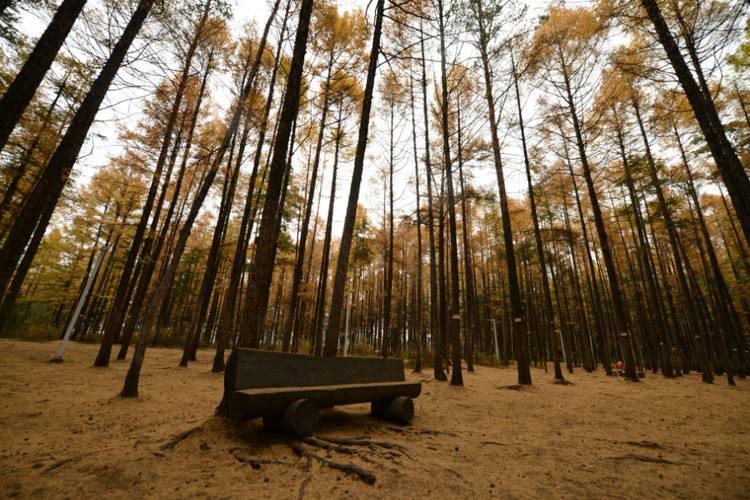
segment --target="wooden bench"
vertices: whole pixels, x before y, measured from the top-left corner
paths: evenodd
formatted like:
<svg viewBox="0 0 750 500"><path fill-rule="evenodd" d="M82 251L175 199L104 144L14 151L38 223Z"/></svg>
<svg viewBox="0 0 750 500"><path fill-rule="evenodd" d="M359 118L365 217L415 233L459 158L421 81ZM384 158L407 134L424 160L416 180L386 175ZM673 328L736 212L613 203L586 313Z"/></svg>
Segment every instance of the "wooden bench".
<svg viewBox="0 0 750 500"><path fill-rule="evenodd" d="M395 359L344 357L323 358L304 355L242 348L235 348L228 359L225 383L228 396L227 402L231 418L240 421L263 417L265 426L299 435L308 435L316 428L318 420L318 409L341 405L371 402L371 412L378 417L408 423L413 417L413 399L421 393L421 384L405 382L403 360Z"/></svg>

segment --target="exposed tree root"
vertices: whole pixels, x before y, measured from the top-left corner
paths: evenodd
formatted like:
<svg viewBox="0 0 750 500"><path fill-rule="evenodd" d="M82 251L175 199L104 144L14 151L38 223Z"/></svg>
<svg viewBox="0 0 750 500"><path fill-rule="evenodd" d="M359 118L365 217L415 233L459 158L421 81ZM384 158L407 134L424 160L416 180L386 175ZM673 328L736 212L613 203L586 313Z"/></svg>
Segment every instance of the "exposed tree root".
<svg viewBox="0 0 750 500"><path fill-rule="evenodd" d="M298 498L298 500L302 500L303 498L304 492L307 485L312 478L312 474L308 474L308 475L303 481L300 487Z"/></svg>
<svg viewBox="0 0 750 500"><path fill-rule="evenodd" d="M402 452L406 450L399 444L380 441L373 441L368 438L370 437L354 438L338 438L332 437L314 436L319 440L341 445L354 446L359 446L378 447L386 449L397 449Z"/></svg>
<svg viewBox="0 0 750 500"><path fill-rule="evenodd" d="M344 454L351 455L356 455L364 461L370 463L375 463L373 460L365 455L359 450L352 448L338 445L318 439L314 437L307 437L303 439L304 443L324 449L328 451L333 451Z"/></svg>
<svg viewBox="0 0 750 500"><path fill-rule="evenodd" d="M558 385L574 385L573 383L567 380L563 379L555 379L550 383Z"/></svg>
<svg viewBox="0 0 750 500"><path fill-rule="evenodd" d="M174 448L179 442L185 439L202 428L201 425L197 427L193 428L183 432L177 435L171 440L160 447L161 450L165 450Z"/></svg>
<svg viewBox="0 0 750 500"><path fill-rule="evenodd" d="M376 479L374 474L352 463L345 464L336 462L316 454L311 451L299 442L294 442L292 446L293 451L300 456L308 458L308 460L314 459L332 468L357 475L361 480L367 484L372 485Z"/></svg>

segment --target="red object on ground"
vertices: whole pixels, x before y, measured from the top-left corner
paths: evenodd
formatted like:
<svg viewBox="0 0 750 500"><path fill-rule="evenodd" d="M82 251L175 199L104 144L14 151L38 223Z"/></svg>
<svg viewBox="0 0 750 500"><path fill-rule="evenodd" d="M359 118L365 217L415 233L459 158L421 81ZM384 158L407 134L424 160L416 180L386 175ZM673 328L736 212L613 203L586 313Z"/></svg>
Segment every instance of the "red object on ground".
<svg viewBox="0 0 750 500"><path fill-rule="evenodd" d="M621 361L617 361L616 364L616 368L624 368L626 367L625 363Z"/></svg>

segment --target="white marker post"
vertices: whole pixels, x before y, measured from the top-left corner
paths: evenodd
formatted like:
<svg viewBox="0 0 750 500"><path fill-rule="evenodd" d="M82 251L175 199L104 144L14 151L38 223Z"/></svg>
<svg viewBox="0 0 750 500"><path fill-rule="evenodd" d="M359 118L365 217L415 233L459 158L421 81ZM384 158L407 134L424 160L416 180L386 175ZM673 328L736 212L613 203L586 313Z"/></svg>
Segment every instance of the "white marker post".
<svg viewBox="0 0 750 500"><path fill-rule="evenodd" d="M79 316L84 303L91 287L97 276L99 269L108 250L108 243L102 249L89 275L83 291L77 303L73 314L65 332L62 342L56 354L50 361L55 362L63 362L62 354L68 341Z"/></svg>

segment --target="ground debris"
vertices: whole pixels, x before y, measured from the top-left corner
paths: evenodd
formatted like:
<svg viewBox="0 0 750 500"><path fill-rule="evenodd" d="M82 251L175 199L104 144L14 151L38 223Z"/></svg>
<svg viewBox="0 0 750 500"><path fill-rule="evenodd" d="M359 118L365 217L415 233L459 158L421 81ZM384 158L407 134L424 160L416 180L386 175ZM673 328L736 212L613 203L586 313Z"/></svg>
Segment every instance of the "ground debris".
<svg viewBox="0 0 750 500"><path fill-rule="evenodd" d="M239 461L243 463L249 464L253 469L260 469L262 464L282 464L278 460L266 459L256 459L245 456L238 453L235 453L233 456Z"/></svg>
<svg viewBox="0 0 750 500"><path fill-rule="evenodd" d="M335 444L351 446L359 446L378 447L386 449L397 449L404 452L404 447L398 444L380 441L373 441L368 437L346 438L340 438L319 436L315 436L316 439Z"/></svg>
<svg viewBox="0 0 750 500"><path fill-rule="evenodd" d="M654 449L659 449L663 447L657 443L643 440L644 441L625 441L624 444L625 444L647 448Z"/></svg>
<svg viewBox="0 0 750 500"><path fill-rule="evenodd" d="M42 471L41 474L44 474L53 470L65 464L73 461L73 459L65 459L57 462L51 465Z"/></svg>
<svg viewBox="0 0 750 500"><path fill-rule="evenodd" d="M689 465L688 463L682 462L677 462L657 457L652 457L643 455L633 454L627 454L627 455L615 457L604 457L605 459L618 460L622 460L631 459L644 462L660 463L664 464L675 465Z"/></svg>
<svg viewBox="0 0 750 500"><path fill-rule="evenodd" d="M430 429L416 429L406 428L391 426L387 426L386 429L394 432L410 434L419 435L429 434L430 435L446 435L451 437L455 437L458 435L452 432L432 430Z"/></svg>
<svg viewBox="0 0 750 500"><path fill-rule="evenodd" d="M171 440L164 444L159 449L164 450L175 448L176 444L185 439L197 431L201 430L200 426L196 427L180 433Z"/></svg>
<svg viewBox="0 0 750 500"><path fill-rule="evenodd" d="M376 479L374 474L350 462L346 464L335 462L329 459L316 454L311 451L300 442L296 442L292 444L293 451L300 456L308 458L307 460L314 459L332 468L357 475L361 480L367 484L372 485Z"/></svg>

